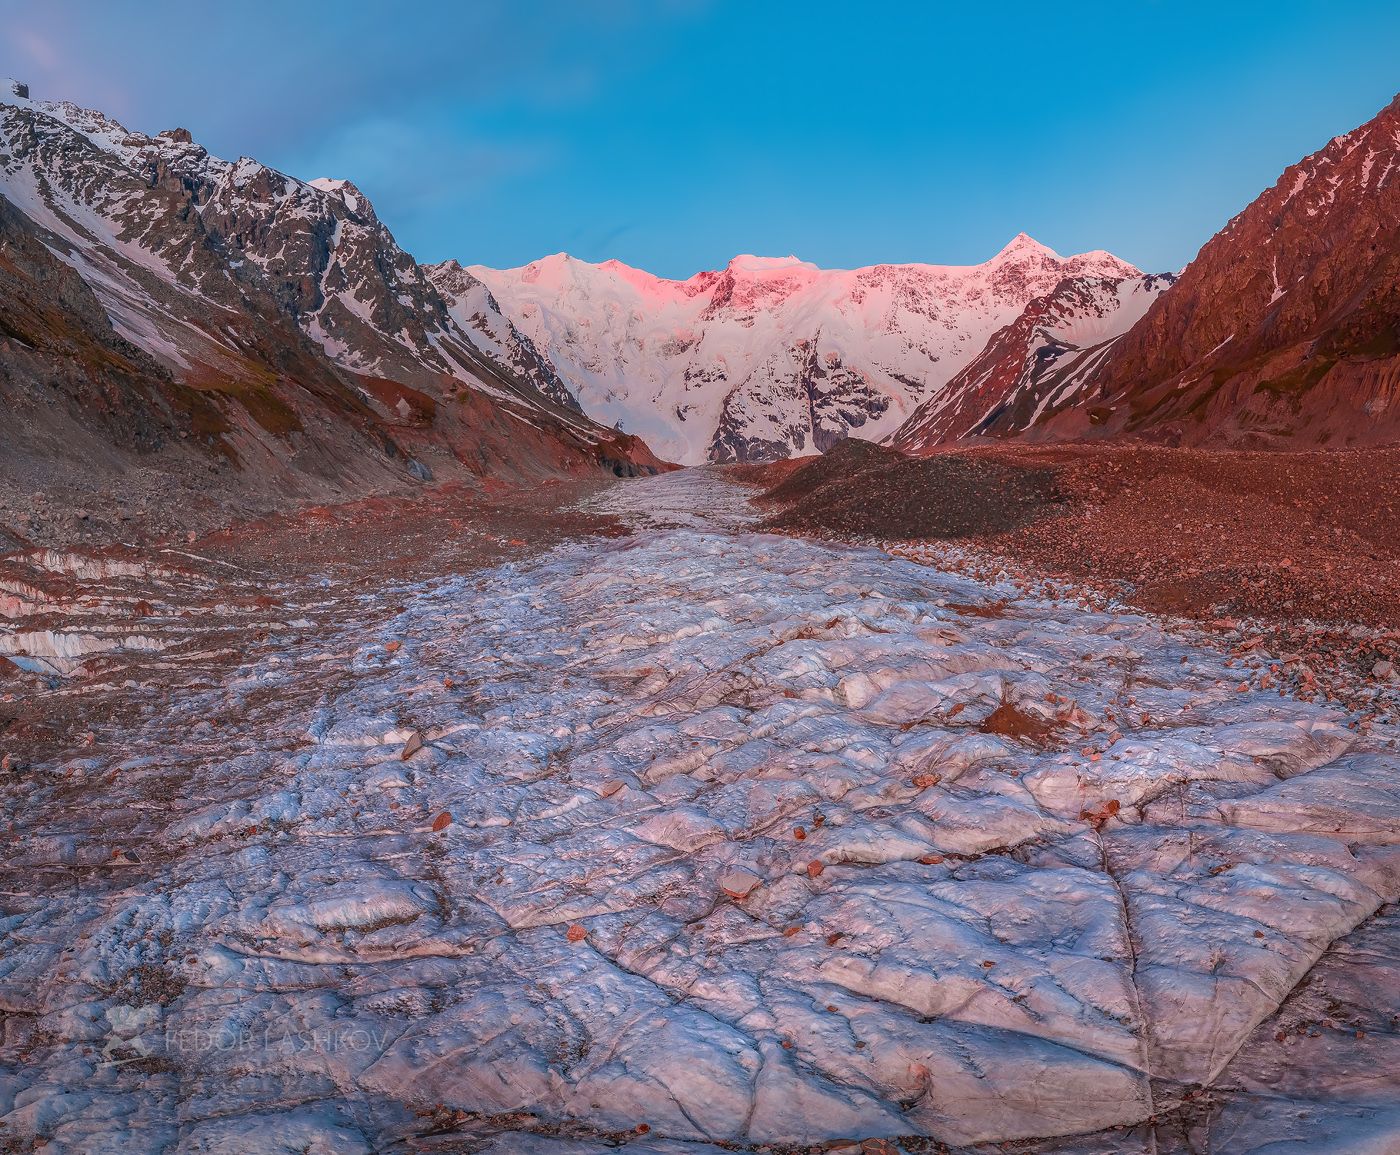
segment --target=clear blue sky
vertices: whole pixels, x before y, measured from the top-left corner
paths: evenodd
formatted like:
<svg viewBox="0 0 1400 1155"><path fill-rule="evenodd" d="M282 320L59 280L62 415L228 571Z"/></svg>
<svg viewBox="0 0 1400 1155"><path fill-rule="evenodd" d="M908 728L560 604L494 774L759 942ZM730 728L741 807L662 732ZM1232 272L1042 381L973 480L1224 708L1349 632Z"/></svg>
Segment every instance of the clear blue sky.
<svg viewBox="0 0 1400 1155"><path fill-rule="evenodd" d="M516 265L561 249L592 261L615 257L673 277L720 265L736 252L793 253L831 268L885 261L971 262L986 258L1021 229L1063 252L1104 247L1150 270L1176 268L1291 162L1370 117L1400 89L1400 2L1125 0L1059 3L836 3L819 0L467 0L452 4L295 0L220 5L0 0L0 72L30 82L36 97L64 97L101 108L146 132L181 124L220 156L247 154L299 177L346 176L362 186L403 245L421 259Z"/></svg>

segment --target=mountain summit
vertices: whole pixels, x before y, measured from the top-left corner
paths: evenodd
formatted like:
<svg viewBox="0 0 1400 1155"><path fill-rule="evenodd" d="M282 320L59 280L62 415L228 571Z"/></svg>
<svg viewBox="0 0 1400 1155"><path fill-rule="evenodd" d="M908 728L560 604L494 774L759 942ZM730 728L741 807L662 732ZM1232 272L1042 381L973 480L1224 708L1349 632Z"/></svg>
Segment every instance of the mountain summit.
<svg viewBox="0 0 1400 1155"><path fill-rule="evenodd" d="M735 256L722 270L704 271L684 280L664 279L615 261L594 265L560 253L510 271L473 266L467 271L488 286L508 318L550 361L590 415L646 438L665 457L685 463L762 460L821 452L849 435L875 440L895 430L921 402L939 395L961 368L981 351L990 335L1017 317L1030 301L1074 276L1120 278L1140 275L1132 266L1102 251L1064 258L1021 233L994 257L978 266L886 264L851 270L823 270L796 257Z"/></svg>

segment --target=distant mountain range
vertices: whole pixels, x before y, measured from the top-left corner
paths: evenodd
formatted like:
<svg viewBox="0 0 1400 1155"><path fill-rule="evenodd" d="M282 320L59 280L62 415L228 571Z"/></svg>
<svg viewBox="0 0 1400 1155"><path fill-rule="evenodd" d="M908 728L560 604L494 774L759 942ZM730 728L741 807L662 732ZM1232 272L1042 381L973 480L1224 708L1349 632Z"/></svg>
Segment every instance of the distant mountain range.
<svg viewBox="0 0 1400 1155"><path fill-rule="evenodd" d="M400 248L363 193L347 180L296 180L249 159L218 160L179 128L148 136L69 103L32 100L22 84L0 81L0 382L8 419L0 433L1 474L70 467L114 478L135 461L267 500L364 492L446 477L532 478L582 470L650 471L666 460L687 464L758 460L822 452L850 435L921 453L970 438L1137 437L1205 445L1347 445L1397 440L1400 422L1400 101L1292 168L1216 236L1178 278L1144 273L1104 251L1062 257L1022 233L985 264L963 267L910 264L827 271L793 258L736 257L723 269L671 281L613 261L594 266L560 253L509 271L450 262L422 267Z"/></svg>
<svg viewBox="0 0 1400 1155"><path fill-rule="evenodd" d="M991 260L976 266L882 265L847 271L823 270L794 258L735 257L723 270L699 273L683 282L664 279L614 261L595 266L559 253L513 271L473 266L467 271L488 286L510 320L546 355L588 413L643 437L663 456L685 464L758 460L821 452L850 434L874 441L895 431L921 403L947 396L947 386L999 328L1015 320L1030 303L1069 278L1140 279L1138 270L1105 252L1063 258L1021 233Z"/></svg>
<svg viewBox="0 0 1400 1155"><path fill-rule="evenodd" d="M1372 120L1298 163L1213 238L1181 275L1146 275L1104 252L1062 258L1022 234L984 265L961 269L907 264L829 273L795 260L739 257L724 270L670 282L614 262L592 266L560 254L508 272L473 267L520 330L530 336L589 412L642 434L681 462L746 460L816 452L849 434L919 453L972 438L1070 439L1131 436L1165 443L1268 448L1379 444L1400 441L1400 103L1400 97Z"/></svg>

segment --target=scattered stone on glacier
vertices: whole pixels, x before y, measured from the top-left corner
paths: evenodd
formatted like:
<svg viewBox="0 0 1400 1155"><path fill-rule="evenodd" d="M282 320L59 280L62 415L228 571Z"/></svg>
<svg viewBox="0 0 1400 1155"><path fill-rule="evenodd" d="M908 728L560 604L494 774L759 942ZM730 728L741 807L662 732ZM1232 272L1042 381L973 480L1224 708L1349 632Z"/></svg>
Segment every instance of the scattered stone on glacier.
<svg viewBox="0 0 1400 1155"><path fill-rule="evenodd" d="M724 893L735 899L743 899L762 884L763 880L760 876L748 870L740 868L727 871L719 877L719 884Z"/></svg>
<svg viewBox="0 0 1400 1155"><path fill-rule="evenodd" d="M405 742L400 755L400 760L407 761L424 746L424 741L420 732L415 730L409 736Z"/></svg>
<svg viewBox="0 0 1400 1155"><path fill-rule="evenodd" d="M1141 617L1039 600L862 548L701 529L565 545L537 559L410 590L380 638L402 638L415 662L356 661L352 677L318 683L321 655L384 654L354 627L289 640L277 666L255 661L192 686L176 717L219 720L175 743L166 713L122 733L121 775L92 791L112 761L42 763L3 798L36 818L9 857L30 876L0 921L0 995L26 1053L0 1052L0 1116L6 1136L68 1150L276 1150L279 1135L312 1150L388 1149L403 1140L417 1107L531 1116L485 1150L593 1153L596 1129L652 1132L627 1148L678 1155L763 1144L817 1145L875 1135L919 1135L925 1147L1068 1135L1057 1152L1128 1151L1174 1103L1170 1081L1210 1082L1215 1148L1251 1152L1325 1136L1334 1151L1385 1150L1393 1037L1397 965L1363 942L1349 956L1335 942L1400 894L1400 767L1387 723L1358 736L1335 710L1237 686L1239 670ZM159 1036L199 1030L349 1032L366 1046L185 1052L181 1077L93 1069L110 1032L113 998L161 990ZM1324 999L1299 1022L1290 1009L1329 956L1351 975L1363 956L1374 960L1344 1022ZM615 488L650 509L682 492L689 526L714 482L692 473ZM1025 741L1002 703L1061 727L1044 741ZM73 868L101 864L115 841L142 861L73 882ZM401 762L406 701L432 753ZM740 870L765 881L728 901L719 879ZM1098 833L1079 814L1113 800L1122 808ZM443 812L452 814L451 838L420 835ZM1315 1096L1292 1118L1280 1095ZM997 602L995 618L958 610Z"/></svg>

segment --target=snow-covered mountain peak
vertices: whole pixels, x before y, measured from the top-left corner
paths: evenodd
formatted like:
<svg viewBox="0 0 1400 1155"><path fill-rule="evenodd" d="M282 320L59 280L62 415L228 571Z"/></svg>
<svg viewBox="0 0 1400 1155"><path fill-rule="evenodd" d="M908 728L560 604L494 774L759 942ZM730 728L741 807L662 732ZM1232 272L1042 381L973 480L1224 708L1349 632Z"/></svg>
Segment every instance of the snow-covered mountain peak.
<svg viewBox="0 0 1400 1155"><path fill-rule="evenodd" d="M1054 260L1062 259L1057 252L1023 232L1018 232L992 259L988 264L998 264L1014 260L1022 260L1028 257L1042 257Z"/></svg>
<svg viewBox="0 0 1400 1155"><path fill-rule="evenodd" d="M686 463L769 458L823 451L850 433L875 440L894 430L920 402L937 392L1032 300L1070 276L1126 277L1138 271L1104 252L1063 257L1021 233L995 257L979 265L888 264L850 270L825 270L795 257L736 256L721 269L698 272L684 281L662 278L614 260L594 265L560 253L511 271L472 266L467 271L487 286L510 319L555 366L591 415L646 438L665 458Z"/></svg>
<svg viewBox="0 0 1400 1155"><path fill-rule="evenodd" d="M1021 231L992 258L982 265L972 267L994 275L1003 275L1008 271L1032 269L1050 269L1077 276L1121 278L1140 275L1141 270L1103 250L1093 250L1065 257ZM1043 292L1053 287L1053 280Z"/></svg>
<svg viewBox="0 0 1400 1155"><path fill-rule="evenodd" d="M28 86L18 82L6 81L0 88L0 105L7 105L40 113L62 123L80 134L101 150L112 153L126 153L135 143L147 143L150 139L141 134L134 134L118 121L99 111L82 107L70 101L36 100L19 92L29 93Z"/></svg>
<svg viewBox="0 0 1400 1155"><path fill-rule="evenodd" d="M351 181L345 179L321 177L307 182L309 186L340 200L351 213L374 217L373 207L368 197Z"/></svg>
<svg viewBox="0 0 1400 1155"><path fill-rule="evenodd" d="M514 270L521 280L527 283L561 284L574 276L576 268L587 264L563 252L558 252L538 259Z"/></svg>
<svg viewBox="0 0 1400 1155"><path fill-rule="evenodd" d="M802 260L794 255L782 257L767 257L750 254L740 254L732 258L725 267L728 272L739 274L759 275L776 272L783 272L798 268L819 272L818 267Z"/></svg>

